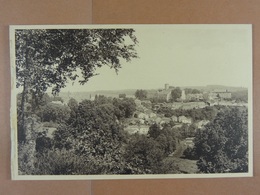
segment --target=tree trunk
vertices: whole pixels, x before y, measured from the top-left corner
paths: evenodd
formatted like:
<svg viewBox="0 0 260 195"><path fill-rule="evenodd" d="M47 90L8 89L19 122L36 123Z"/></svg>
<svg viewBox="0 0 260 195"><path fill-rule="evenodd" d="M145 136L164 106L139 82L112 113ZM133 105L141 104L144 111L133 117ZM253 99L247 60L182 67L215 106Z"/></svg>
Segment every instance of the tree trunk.
<svg viewBox="0 0 260 195"><path fill-rule="evenodd" d="M28 86L29 72L29 52L27 46L28 48L28 38L27 36L26 42L26 46L25 63L25 71L28 71L28 73L25 77L24 75L23 86L22 96L21 105L21 113L19 117L18 124L18 142L23 143L27 142L26 141L26 132L25 115L26 110L25 105L26 101L27 103Z"/></svg>
<svg viewBox="0 0 260 195"><path fill-rule="evenodd" d="M20 143L25 142L26 142L26 135L25 118L25 107L26 97L28 89L27 88L26 80L25 78L24 82L22 94L21 107L21 112L18 122L18 140Z"/></svg>

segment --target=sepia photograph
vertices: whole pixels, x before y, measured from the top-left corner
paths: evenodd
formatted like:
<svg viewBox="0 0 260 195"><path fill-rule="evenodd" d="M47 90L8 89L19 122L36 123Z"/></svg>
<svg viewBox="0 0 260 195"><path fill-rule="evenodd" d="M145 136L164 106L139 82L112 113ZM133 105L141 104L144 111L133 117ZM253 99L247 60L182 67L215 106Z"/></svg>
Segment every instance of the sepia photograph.
<svg viewBox="0 0 260 195"><path fill-rule="evenodd" d="M121 179L190 178L253 177L253 171L252 80L252 25L247 24L169 25L22 25L10 26L11 88L11 98L12 179L21 180Z"/></svg>

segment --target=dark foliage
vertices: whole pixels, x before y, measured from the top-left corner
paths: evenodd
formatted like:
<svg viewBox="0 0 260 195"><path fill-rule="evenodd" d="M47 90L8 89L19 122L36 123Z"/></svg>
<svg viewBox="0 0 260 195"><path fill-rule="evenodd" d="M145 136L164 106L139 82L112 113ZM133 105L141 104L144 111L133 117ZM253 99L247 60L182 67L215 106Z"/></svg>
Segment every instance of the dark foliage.
<svg viewBox="0 0 260 195"><path fill-rule="evenodd" d="M247 113L247 109L243 108L227 108L224 111L219 113L216 118L201 131L197 133L195 141L195 149L197 154L200 158L197 164L201 172L208 173L214 173L237 172L248 172L248 127L247 123L248 119Z"/></svg>
<svg viewBox="0 0 260 195"><path fill-rule="evenodd" d="M20 113L18 120L19 141L24 143L26 138L25 131L25 116L29 111L26 106L29 96L36 106L49 87L54 95L59 93L61 88L65 87L68 80L75 81L80 75L82 79L78 81L83 85L91 78L96 75L95 70L103 66L108 66L117 72L121 67L121 59L128 61L138 56L134 48L137 41L133 29L23 29L15 31L16 79L16 86L23 89L21 96ZM32 106L30 111L34 112L35 105L30 105ZM127 37L132 41L125 41Z"/></svg>
<svg viewBox="0 0 260 195"><path fill-rule="evenodd" d="M140 100L143 100L147 98L148 92L145 90L139 89L141 90L137 90L135 93L135 97Z"/></svg>

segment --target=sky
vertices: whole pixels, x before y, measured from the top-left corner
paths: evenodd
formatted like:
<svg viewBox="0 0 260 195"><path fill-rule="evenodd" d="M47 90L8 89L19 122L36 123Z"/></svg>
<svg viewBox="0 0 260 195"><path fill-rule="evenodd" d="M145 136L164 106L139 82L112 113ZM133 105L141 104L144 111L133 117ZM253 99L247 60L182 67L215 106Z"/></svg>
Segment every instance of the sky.
<svg viewBox="0 0 260 195"><path fill-rule="evenodd" d="M68 83L66 88L61 91L65 92L108 90L133 89L154 89L163 88L166 82L171 86L194 86L221 85L243 87L247 87L252 84L252 38L251 25L133 25L128 28L134 28L136 36L139 42L136 48L139 58L133 59L130 63L122 60L122 67L117 74L106 66L101 68L95 72L100 74L90 79L89 82L82 86L77 83L72 84ZM121 28L123 26L115 26Z"/></svg>

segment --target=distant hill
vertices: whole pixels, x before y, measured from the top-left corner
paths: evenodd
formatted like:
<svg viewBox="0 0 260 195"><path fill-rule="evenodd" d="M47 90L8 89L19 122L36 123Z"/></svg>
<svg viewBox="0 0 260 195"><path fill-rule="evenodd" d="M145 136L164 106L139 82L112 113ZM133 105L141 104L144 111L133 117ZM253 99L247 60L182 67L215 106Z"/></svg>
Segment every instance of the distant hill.
<svg viewBox="0 0 260 195"><path fill-rule="evenodd" d="M191 88L201 90L206 91L210 92L209 91L219 90L223 91L221 90L226 90L230 92L243 91L247 90L247 88L243 87L234 87L230 86L218 85L209 85L205 86L190 86L180 87L183 89L187 88Z"/></svg>
<svg viewBox="0 0 260 195"><path fill-rule="evenodd" d="M137 89L126 89L122 90L102 90L86 92L62 92L58 95L67 103L71 97L72 98L76 99L79 102L85 99L89 99L88 100L95 97L95 95L103 95L109 97L119 97L119 94L126 94L126 97L130 97L133 98L135 97L135 93ZM206 86L189 86L181 87L181 89L190 88L208 92L216 90L227 90L230 92L237 92L242 91L245 93L247 90L247 88L239 87L234 87L219 85L208 85ZM143 89L149 91L154 91L159 89Z"/></svg>

